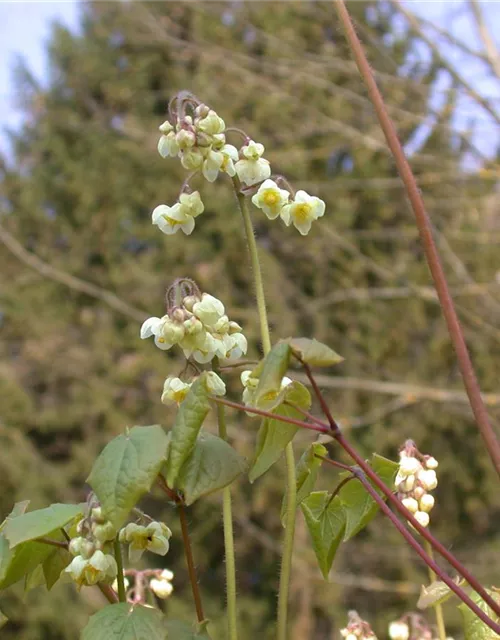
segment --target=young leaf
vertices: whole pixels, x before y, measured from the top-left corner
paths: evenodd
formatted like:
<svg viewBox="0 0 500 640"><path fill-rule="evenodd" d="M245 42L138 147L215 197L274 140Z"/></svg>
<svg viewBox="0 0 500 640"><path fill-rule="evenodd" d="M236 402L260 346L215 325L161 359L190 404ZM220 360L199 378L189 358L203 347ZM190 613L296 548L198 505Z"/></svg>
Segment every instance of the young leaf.
<svg viewBox="0 0 500 640"><path fill-rule="evenodd" d="M103 513L117 529L123 525L130 511L142 496L149 491L156 478L167 453L168 439L162 428L157 425L144 427L134 427L126 434L118 436L107 445L97 459L87 481L95 492L101 504Z"/></svg>
<svg viewBox="0 0 500 640"><path fill-rule="evenodd" d="M367 492L359 480L355 479L345 484L338 494L346 513L346 524L344 540L349 540L361 530L371 521L378 511L378 506L371 496ZM377 454L373 454L370 464L375 472L387 486L392 487L398 464ZM340 474L341 478L348 477L352 474L346 473Z"/></svg>
<svg viewBox="0 0 500 640"><path fill-rule="evenodd" d="M336 552L343 536L345 527L345 514L338 495L331 499L331 495L326 490L312 493L302 501L301 508L305 518L319 566L326 581Z"/></svg>
<svg viewBox="0 0 500 640"><path fill-rule="evenodd" d="M345 359L326 345L314 339L302 338L290 338L285 341L290 345L292 352L304 362L312 366L322 367L326 367L338 364Z"/></svg>
<svg viewBox="0 0 500 640"><path fill-rule="evenodd" d="M209 634L205 631L193 629L193 626L181 621L171 620L166 621L166 628L168 632L168 636L169 640L210 640Z"/></svg>
<svg viewBox="0 0 500 640"><path fill-rule="evenodd" d="M446 583L440 581L436 581L428 586L422 586L419 599L417 603L417 608L423 610L443 603L455 594L451 590ZM460 585L466 583L463 580L456 583Z"/></svg>
<svg viewBox="0 0 500 640"><path fill-rule="evenodd" d="M256 451L253 464L249 474L249 481L253 482L270 468L281 456L286 446L293 438L298 430L296 426L269 418L265 418L262 422L257 438ZM301 384L293 381L286 389L285 399L304 409L309 409L311 400L308 390ZM298 410L285 404L281 404L273 413L296 419L302 419L302 415Z"/></svg>
<svg viewBox="0 0 500 640"><path fill-rule="evenodd" d="M167 636L166 622L163 615L156 609L138 605L133 605L126 603L107 605L91 617L81 636L81 640L166 640ZM174 635L171 640L175 639Z"/></svg>
<svg viewBox="0 0 500 640"><path fill-rule="evenodd" d="M61 504L54 504L49 507L40 510L32 511L16 517L9 517L5 523L2 530L3 535L9 540L10 547L14 548L21 543L41 537L45 536L54 530L61 528L80 515L83 515L83 505Z"/></svg>
<svg viewBox="0 0 500 640"><path fill-rule="evenodd" d="M235 478L246 470L247 466L245 459L238 454L229 444L217 436L207 433L201 433L197 440L193 451L182 467L176 482L176 488L183 491L186 504L190 505L200 497L222 489L232 483Z"/></svg>
<svg viewBox="0 0 500 640"><path fill-rule="evenodd" d="M300 506L301 502L313 491L322 461L317 455L325 456L328 450L320 443L312 443L304 452L298 462L296 467L297 489L297 507ZM282 504L281 515L281 521L283 525L286 519L287 503L287 494L285 493Z"/></svg>
<svg viewBox="0 0 500 640"><path fill-rule="evenodd" d="M200 430L210 408L205 380L206 375L202 374L193 384L186 397L180 406L171 433L167 468L166 481L169 487L174 487L181 468L193 450Z"/></svg>
<svg viewBox="0 0 500 640"><path fill-rule="evenodd" d="M270 351L263 361L262 370L259 377L259 383L256 390L254 402L256 407L265 410L270 410L276 406L278 397L280 393L282 380L286 373L289 365L290 355L290 348L288 344L284 343L278 343Z"/></svg>
<svg viewBox="0 0 500 640"><path fill-rule="evenodd" d="M492 630L482 621L463 603L457 606L461 613L465 640L498 640L498 635ZM471 599L494 621L498 623L500 619L482 599L477 593L470 593ZM487 590L488 594L497 602L500 603L500 593L496 590Z"/></svg>
<svg viewBox="0 0 500 640"><path fill-rule="evenodd" d="M0 589L4 589L19 581L25 576L30 573L49 556L52 554L55 548L49 545L34 541L23 542L11 550L7 539L0 533ZM60 533L56 531L51 533L50 537L54 539L60 539Z"/></svg>
<svg viewBox="0 0 500 640"><path fill-rule="evenodd" d="M43 573L47 589L50 591L60 578L63 571L70 563L72 560L72 555L67 550L60 548L56 548L52 554L45 559L42 565Z"/></svg>

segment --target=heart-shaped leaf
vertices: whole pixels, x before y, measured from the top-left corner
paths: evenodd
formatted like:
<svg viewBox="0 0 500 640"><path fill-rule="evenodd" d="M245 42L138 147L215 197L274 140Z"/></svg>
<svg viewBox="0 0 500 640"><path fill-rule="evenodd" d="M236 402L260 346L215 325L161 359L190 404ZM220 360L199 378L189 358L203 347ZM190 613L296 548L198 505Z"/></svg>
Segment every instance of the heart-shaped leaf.
<svg viewBox="0 0 500 640"><path fill-rule="evenodd" d="M40 510L33 511L14 517L10 516L5 523L2 529L2 533L8 539L11 549L24 542L46 536L52 531L63 527L76 518L83 515L84 505L62 504L53 504L50 506Z"/></svg>
<svg viewBox="0 0 500 640"><path fill-rule="evenodd" d="M281 390L282 380L288 369L291 351L289 345L285 343L279 343L272 348L263 361L261 370L259 376L259 383L255 392L254 403L257 408L263 409L268 411L275 407L280 400L277 400Z"/></svg>
<svg viewBox="0 0 500 640"><path fill-rule="evenodd" d="M168 439L162 428L157 425L144 427L133 427L128 433L118 436L107 445L97 459L87 481L95 492L101 504L103 513L117 529L123 525L127 518L129 513L141 497L150 490L167 455Z"/></svg>
<svg viewBox="0 0 500 640"><path fill-rule="evenodd" d="M336 552L344 534L345 524L345 515L343 507L338 496L332 497L326 490L312 493L302 501L301 508L305 518L319 566L326 581Z"/></svg>
<svg viewBox="0 0 500 640"><path fill-rule="evenodd" d="M125 603L108 605L92 616L82 633L81 640L166 640L168 631L164 617L158 610L153 608ZM175 636L169 635L170 640L175 640Z"/></svg>

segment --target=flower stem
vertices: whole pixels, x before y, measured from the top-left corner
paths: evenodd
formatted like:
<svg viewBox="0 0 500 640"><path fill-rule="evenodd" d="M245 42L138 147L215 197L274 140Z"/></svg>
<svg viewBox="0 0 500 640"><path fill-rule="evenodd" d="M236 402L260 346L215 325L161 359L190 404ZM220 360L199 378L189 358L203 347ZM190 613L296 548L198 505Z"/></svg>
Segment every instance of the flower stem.
<svg viewBox="0 0 500 640"><path fill-rule="evenodd" d="M434 606L437 628L438 630L439 640L446 640L447 637L443 613L442 605L439 603ZM432 547L428 540L424 540L424 547L429 557L434 561L434 556ZM437 575L432 569L431 567L428 567L428 571L431 584L437 579Z"/></svg>
<svg viewBox="0 0 500 640"><path fill-rule="evenodd" d="M228 636L228 640L237 640L238 636L237 625L236 571L234 544L233 523L231 497L231 492L230 487L223 488L223 522L226 572L227 612ZM219 435L223 440L227 440L227 429L226 424L225 407L221 404L217 404L217 410ZM213 369L216 373L220 373L220 368L218 362L214 360Z"/></svg>
<svg viewBox="0 0 500 640"><path fill-rule="evenodd" d="M279 587L278 604L277 640L286 640L287 634L288 603L295 525L297 495L294 452L291 441L285 448L287 483L286 489L288 504ZM242 215L254 278L257 305L259 317L262 346L265 356L271 349L271 343L262 274L259 259L257 246L250 214L245 196L241 191L239 180L235 177L233 181L234 188Z"/></svg>
<svg viewBox="0 0 500 640"><path fill-rule="evenodd" d="M203 622L205 618L204 615L194 561L191 545L185 509L183 504L180 501L177 505L178 509L184 546L186 560L188 568L188 572L194 600L198 622Z"/></svg>
<svg viewBox="0 0 500 640"><path fill-rule="evenodd" d="M118 597L120 602L126 602L126 596L124 578L123 565L123 561L122 557L121 546L118 537L116 537L114 543L114 554L117 565L117 575L118 593Z"/></svg>

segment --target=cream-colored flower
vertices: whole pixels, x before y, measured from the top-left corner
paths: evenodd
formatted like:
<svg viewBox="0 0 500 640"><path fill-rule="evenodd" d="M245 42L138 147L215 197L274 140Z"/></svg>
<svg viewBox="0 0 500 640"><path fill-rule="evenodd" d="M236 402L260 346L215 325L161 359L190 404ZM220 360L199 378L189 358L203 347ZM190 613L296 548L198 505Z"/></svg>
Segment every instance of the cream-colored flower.
<svg viewBox="0 0 500 640"><path fill-rule="evenodd" d="M186 215L195 218L199 215L204 212L204 205L201 199L199 191L195 191L189 194L187 193L182 193L179 198L179 202L181 206L181 212Z"/></svg>
<svg viewBox="0 0 500 640"><path fill-rule="evenodd" d="M241 148L241 153L244 157L235 163L235 170L241 182L248 186L256 184L269 178L271 174L270 162L260 156L264 151L264 145L250 141L248 145Z"/></svg>
<svg viewBox="0 0 500 640"><path fill-rule="evenodd" d="M435 501L434 497L430 494L425 494L420 498L419 503L419 505L420 511L427 512L427 513L431 511L434 506L435 502Z"/></svg>
<svg viewBox="0 0 500 640"><path fill-rule="evenodd" d="M225 347L225 353L223 358L230 361L234 361L242 357L242 355L246 354L248 345L246 337L241 333L234 333L232 334L227 334L223 336L223 340Z"/></svg>
<svg viewBox="0 0 500 640"><path fill-rule="evenodd" d="M410 631L409 626L405 623L400 621L396 621L389 624L389 636L391 640L409 640L410 635Z"/></svg>
<svg viewBox="0 0 500 640"><path fill-rule="evenodd" d="M167 120L159 126L159 130L162 134L167 135L174 129L173 125Z"/></svg>
<svg viewBox="0 0 500 640"><path fill-rule="evenodd" d="M193 314L207 327L214 327L219 320L225 315L225 309L223 303L218 299L207 293L203 293L200 301L195 303L193 306Z"/></svg>
<svg viewBox="0 0 500 640"><path fill-rule="evenodd" d="M206 372L205 385L208 392L214 395L219 396L224 396L226 392L226 386L222 379L213 371Z"/></svg>
<svg viewBox="0 0 500 640"><path fill-rule="evenodd" d="M172 208L166 205L160 205L153 210L152 217L152 222L164 233L168 235L174 234L180 229L187 235L191 234L195 226L195 222L194 218L183 211L180 203L176 203Z"/></svg>
<svg viewBox="0 0 500 640"><path fill-rule="evenodd" d="M163 391L161 398L161 403L167 404L170 402L174 402L178 405L184 400L191 387L191 383L186 383L177 377L168 377L165 381Z"/></svg>
<svg viewBox="0 0 500 640"><path fill-rule="evenodd" d="M313 221L324 215L325 209L325 202L315 196L311 196L304 191L299 190L296 195L292 203L284 206L280 213L281 217L287 226L294 225L302 235L307 235L310 230Z"/></svg>
<svg viewBox="0 0 500 640"><path fill-rule="evenodd" d="M138 525L134 523L130 523L120 531L119 538L120 542L125 543L129 543L129 560L133 563L137 562L141 557L144 551L147 550L162 556L166 555L169 549L169 539L172 534L170 530L164 523L156 522L152 522L146 526Z"/></svg>
<svg viewBox="0 0 500 640"><path fill-rule="evenodd" d="M179 148L178 144L176 140L176 136L175 132L171 130L168 134L161 136L158 143L158 151L160 155L164 158L169 157L176 157L179 152Z"/></svg>
<svg viewBox="0 0 500 640"><path fill-rule="evenodd" d="M183 150L191 148L195 145L196 141L196 136L194 132L186 129L181 129L176 135L175 139L178 146L180 150Z"/></svg>
<svg viewBox="0 0 500 640"><path fill-rule="evenodd" d="M152 578L149 583L149 587L154 594L161 599L165 599L169 597L173 591L173 586L169 580L164 579L160 579Z"/></svg>
<svg viewBox="0 0 500 640"><path fill-rule="evenodd" d="M237 162L239 157L238 150L234 146L229 144L225 144L220 151L223 156L223 161L221 165L220 170L226 173L231 177L236 176L235 162Z"/></svg>
<svg viewBox="0 0 500 640"><path fill-rule="evenodd" d="M254 205L262 210L269 219L274 219L278 217L283 207L288 201L290 195L288 191L280 188L274 180L266 179L260 186L256 194L251 198Z"/></svg>
<svg viewBox="0 0 500 640"><path fill-rule="evenodd" d="M417 511L414 515L414 516L417 521L422 527L426 527L429 525L430 519L429 514L425 512L421 511Z"/></svg>
<svg viewBox="0 0 500 640"><path fill-rule="evenodd" d="M115 559L111 554L105 554L100 550L96 550L88 560L80 556L76 556L70 564L65 570L79 586L91 586L101 582L112 582L117 574L117 567Z"/></svg>
<svg viewBox="0 0 500 640"><path fill-rule="evenodd" d="M217 179L219 171L220 171L224 161L224 155L219 151L214 151L212 148L208 153L206 157L203 162L202 171L204 176L209 182L213 182Z"/></svg>
<svg viewBox="0 0 500 640"><path fill-rule="evenodd" d="M156 346L163 350L168 350L175 344L181 341L185 334L184 326L172 320L167 314L161 318L155 317L148 318L141 327L140 334L141 339L146 339L153 336Z"/></svg>
<svg viewBox="0 0 500 640"><path fill-rule="evenodd" d="M196 148L192 148L184 150L180 154L180 158L182 166L189 171L194 171L200 169L203 165L204 160L204 156L200 149Z"/></svg>
<svg viewBox="0 0 500 640"><path fill-rule="evenodd" d="M208 114L197 122L197 128L203 132L209 135L215 135L223 133L225 129L225 123L223 119L218 116L214 110L209 110Z"/></svg>

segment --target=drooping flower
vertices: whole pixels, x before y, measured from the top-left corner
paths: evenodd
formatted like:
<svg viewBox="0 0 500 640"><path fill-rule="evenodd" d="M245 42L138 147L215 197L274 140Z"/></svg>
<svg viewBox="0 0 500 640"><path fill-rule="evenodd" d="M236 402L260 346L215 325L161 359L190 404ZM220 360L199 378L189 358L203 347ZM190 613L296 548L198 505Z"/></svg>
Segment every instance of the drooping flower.
<svg viewBox="0 0 500 640"><path fill-rule="evenodd" d="M160 575L160 577L151 579L149 583L149 587L157 597L161 599L165 599L169 597L173 591L173 585L170 583L174 576L174 574L168 570L164 570Z"/></svg>
<svg viewBox="0 0 500 640"><path fill-rule="evenodd" d="M294 225L302 235L307 235L310 230L313 221L324 215L325 209L325 202L315 196L311 196L304 191L298 190L296 194L293 202L283 207L280 213L281 217L287 226Z"/></svg>
<svg viewBox="0 0 500 640"><path fill-rule="evenodd" d="M222 379L213 371L206 372L205 384L208 391L214 395L219 396L224 396L226 392L226 386Z"/></svg>
<svg viewBox="0 0 500 640"><path fill-rule="evenodd" d="M201 199L200 194L197 190L189 194L187 193L182 193L179 198L179 202L181 206L181 210L183 214L196 218L199 215L204 212L204 205Z"/></svg>
<svg viewBox="0 0 500 640"><path fill-rule="evenodd" d="M214 327L219 320L225 315L225 309L223 303L218 299L207 293L203 293L200 301L195 303L193 306L193 313L205 326Z"/></svg>
<svg viewBox="0 0 500 640"><path fill-rule="evenodd" d="M214 110L209 110L208 114L203 118L197 121L196 124L197 128L203 132L209 135L215 135L223 133L225 129L225 123L223 119L218 116Z"/></svg>
<svg viewBox="0 0 500 640"><path fill-rule="evenodd" d="M155 343L161 350L169 350L173 345L178 343L184 336L185 332L184 326L171 319L169 315L166 315L161 318L155 317L148 318L143 324L140 331L140 336L142 340L154 336Z"/></svg>
<svg viewBox="0 0 500 640"><path fill-rule="evenodd" d="M191 383L186 383L177 377L168 377L165 381L163 391L161 398L161 402L165 404L169 402L174 402L178 405L184 400L191 387Z"/></svg>
<svg viewBox="0 0 500 640"><path fill-rule="evenodd" d="M172 208L166 205L159 205L153 210L152 217L152 223L158 227L164 234L171 235L177 233L181 229L186 235L190 235L194 229L195 225L195 221L193 217L184 212L180 203L176 203Z"/></svg>
<svg viewBox="0 0 500 640"><path fill-rule="evenodd" d="M202 172L204 176L209 182L213 182L217 179L219 171L220 171L224 161L224 156L222 152L210 149L208 153L203 162L202 168Z"/></svg>
<svg viewBox="0 0 500 640"><path fill-rule="evenodd" d="M120 542L125 543L129 543L129 559L131 563L137 562L141 557L144 551L147 550L162 556L166 555L169 549L169 539L172 534L170 530L164 523L156 522L152 522L146 526L138 525L134 523L130 523L120 531L119 538Z"/></svg>
<svg viewBox="0 0 500 640"><path fill-rule="evenodd" d="M220 170L226 173L231 177L236 176L235 162L237 162L239 157L238 150L234 146L229 144L225 144L220 150L223 156L223 161L221 165Z"/></svg>
<svg viewBox="0 0 500 640"><path fill-rule="evenodd" d="M288 201L290 195L288 191L280 188L275 181L267 178L260 186L256 194L251 198L254 205L262 210L269 219L276 219L280 214L282 209Z"/></svg>
<svg viewBox="0 0 500 640"><path fill-rule="evenodd" d="M91 586L101 582L112 582L117 574L117 567L115 559L111 554L105 554L100 550L96 550L91 557L87 559L80 555L76 556L65 570L79 586Z"/></svg>
<svg viewBox="0 0 500 640"><path fill-rule="evenodd" d="M270 162L261 157L264 152L264 147L261 143L257 143L253 141L249 141L249 143L241 148L241 154L244 157L235 163L235 170L241 182L248 186L256 184L270 177L271 173Z"/></svg>
<svg viewBox="0 0 500 640"><path fill-rule="evenodd" d="M170 132L165 135L161 136L158 142L158 151L160 155L164 158L171 157L176 157L179 152L179 146L177 142L175 133L172 129Z"/></svg>

